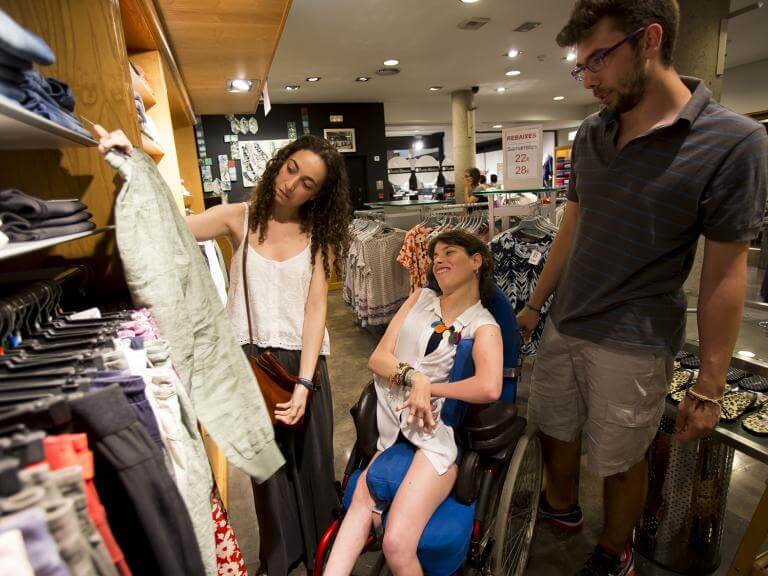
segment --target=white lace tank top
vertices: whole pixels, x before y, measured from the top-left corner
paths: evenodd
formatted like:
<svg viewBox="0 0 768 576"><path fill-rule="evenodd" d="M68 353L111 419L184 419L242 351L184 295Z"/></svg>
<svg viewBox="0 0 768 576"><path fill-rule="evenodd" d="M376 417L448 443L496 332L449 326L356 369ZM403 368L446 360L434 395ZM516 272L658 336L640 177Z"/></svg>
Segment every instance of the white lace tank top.
<svg viewBox="0 0 768 576"><path fill-rule="evenodd" d="M301 350L305 307L312 275L311 254L311 243L302 252L284 261L275 261L264 258L244 240L232 256L227 308L235 336L240 344L248 344L249 336L242 277L242 257L244 248L250 250L247 263L248 281L254 344L264 348L270 347L291 350ZM326 328L320 354L326 356L330 354L329 334ZM246 202L244 212L243 235L245 240L248 229L248 206Z"/></svg>

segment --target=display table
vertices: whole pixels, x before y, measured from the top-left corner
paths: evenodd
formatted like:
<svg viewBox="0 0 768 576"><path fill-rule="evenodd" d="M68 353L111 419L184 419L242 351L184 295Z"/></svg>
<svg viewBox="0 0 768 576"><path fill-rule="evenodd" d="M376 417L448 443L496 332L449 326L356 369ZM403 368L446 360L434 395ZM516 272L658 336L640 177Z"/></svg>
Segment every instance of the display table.
<svg viewBox="0 0 768 576"><path fill-rule="evenodd" d="M695 442L681 443L673 439L677 406L668 399L658 434L649 451L649 491L643 516L636 529L636 547L638 552L661 566L681 573L702 574L714 571L720 565L720 550L734 451L738 451L768 465L768 439L750 434L741 425L741 419L731 423L721 422L710 437ZM768 377L768 333L761 323L768 322L768 305L750 302L745 311L731 366ZM766 488L728 571L729 575L747 576L768 532L768 486ZM698 354L698 331L695 321L688 323L686 351Z"/></svg>

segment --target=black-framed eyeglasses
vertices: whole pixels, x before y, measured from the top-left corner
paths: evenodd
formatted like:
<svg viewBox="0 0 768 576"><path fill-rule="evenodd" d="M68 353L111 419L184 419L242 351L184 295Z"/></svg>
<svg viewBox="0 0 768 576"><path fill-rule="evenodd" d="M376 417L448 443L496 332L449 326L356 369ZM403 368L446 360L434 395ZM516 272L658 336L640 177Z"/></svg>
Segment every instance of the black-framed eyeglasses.
<svg viewBox="0 0 768 576"><path fill-rule="evenodd" d="M588 69L595 74L604 67L607 56L625 43L637 37L646 30L647 27L642 27L627 36L609 48L596 52L589 58L585 64L580 64L574 67L571 71L571 76L576 80L580 82L584 80L584 71Z"/></svg>

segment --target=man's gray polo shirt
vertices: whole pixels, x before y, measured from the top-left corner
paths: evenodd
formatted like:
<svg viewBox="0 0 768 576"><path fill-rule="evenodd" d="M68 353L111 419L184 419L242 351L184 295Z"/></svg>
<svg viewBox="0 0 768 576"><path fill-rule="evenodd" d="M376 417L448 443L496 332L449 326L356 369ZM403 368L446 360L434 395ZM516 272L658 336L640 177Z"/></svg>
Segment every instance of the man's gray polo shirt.
<svg viewBox="0 0 768 576"><path fill-rule="evenodd" d="M603 344L675 351L681 347L685 333L686 298L681 288L691 269L699 234L717 242L745 242L754 239L761 227L765 208L768 175L768 138L765 127L716 103L702 80L682 78L693 95L673 124L654 130L628 143L620 152L614 143L619 127L617 117L604 111L586 118L575 137L568 199L579 204L580 215L572 252L558 286L552 317L559 332Z"/></svg>

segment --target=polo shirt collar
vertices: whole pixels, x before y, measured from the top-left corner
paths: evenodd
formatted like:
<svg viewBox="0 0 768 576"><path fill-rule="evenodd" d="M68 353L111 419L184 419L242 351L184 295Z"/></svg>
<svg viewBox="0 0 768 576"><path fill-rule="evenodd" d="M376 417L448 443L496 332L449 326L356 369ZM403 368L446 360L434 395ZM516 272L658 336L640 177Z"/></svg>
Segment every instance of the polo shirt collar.
<svg viewBox="0 0 768 576"><path fill-rule="evenodd" d="M681 111L673 124L676 124L682 120L692 125L709 103L712 95L705 82L698 78L686 76L680 76L681 80L690 91L692 95L690 99ZM609 126L618 120L618 114L605 108L599 112L599 116L604 123Z"/></svg>
<svg viewBox="0 0 768 576"><path fill-rule="evenodd" d="M471 323L481 312L483 308L482 302L478 301L467 309L455 319L454 325L458 325L457 327L459 331ZM425 310L434 312L438 317L442 319L442 313L439 296L436 292L432 291L432 298L425 307Z"/></svg>

